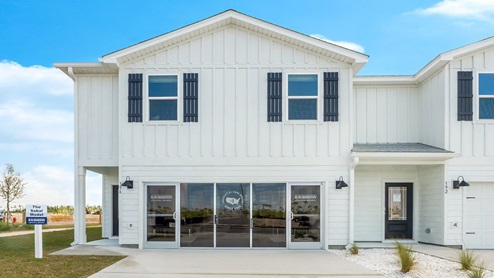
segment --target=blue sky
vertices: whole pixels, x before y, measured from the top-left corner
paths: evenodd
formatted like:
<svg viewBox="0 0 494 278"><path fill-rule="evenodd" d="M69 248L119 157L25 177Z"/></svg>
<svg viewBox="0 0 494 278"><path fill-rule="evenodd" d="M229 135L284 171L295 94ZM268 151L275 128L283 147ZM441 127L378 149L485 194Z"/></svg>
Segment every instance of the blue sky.
<svg viewBox="0 0 494 278"><path fill-rule="evenodd" d="M31 202L45 203L49 205L73 203L73 93L71 80L53 67L54 62L97 62L98 58L106 54L230 9L309 35L313 35L361 51L370 56L368 63L358 75L403 75L414 74L441 53L494 35L494 0L358 1L354 0L338 1L329 0L321 1L203 1L198 0L182 1L77 1L42 1L0 0L0 165L12 162L29 183L26 192L26 197L18 201L19 205ZM101 204L101 198L98 175L89 175L88 180L88 204Z"/></svg>

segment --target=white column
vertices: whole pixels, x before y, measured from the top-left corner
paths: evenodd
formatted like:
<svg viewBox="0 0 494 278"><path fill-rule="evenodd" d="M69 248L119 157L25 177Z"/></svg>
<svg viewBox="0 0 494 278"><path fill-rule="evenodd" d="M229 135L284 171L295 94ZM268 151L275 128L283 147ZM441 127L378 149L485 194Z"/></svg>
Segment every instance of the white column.
<svg viewBox="0 0 494 278"><path fill-rule="evenodd" d="M353 243L354 241L354 230L355 222L354 218L355 203L354 199L355 195L355 168L359 162L359 157L353 157L351 166L350 167L349 193L349 243Z"/></svg>
<svg viewBox="0 0 494 278"><path fill-rule="evenodd" d="M86 178L86 169L83 167L77 167L75 183L74 206L74 242L71 244L74 245L84 244L87 242L86 233Z"/></svg>

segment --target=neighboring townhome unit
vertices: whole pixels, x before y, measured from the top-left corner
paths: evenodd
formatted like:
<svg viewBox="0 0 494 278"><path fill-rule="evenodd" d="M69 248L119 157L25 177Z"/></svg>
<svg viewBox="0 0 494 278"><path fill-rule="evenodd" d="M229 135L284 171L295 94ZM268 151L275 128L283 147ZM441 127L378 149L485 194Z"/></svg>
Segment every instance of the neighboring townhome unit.
<svg viewBox="0 0 494 278"><path fill-rule="evenodd" d="M474 248L494 248L494 213L487 210L487 203L494 201L494 149L489 142L494 142L494 38L489 39L440 55L414 76L355 76L368 60L366 55L233 11L228 11L104 56L96 63L60 63L55 65L72 78L75 84L75 244L85 244L86 170L102 174L103 237L118 237L119 244L150 248L264 248L319 249L344 246L352 242L384 242L398 238L429 243Z"/></svg>

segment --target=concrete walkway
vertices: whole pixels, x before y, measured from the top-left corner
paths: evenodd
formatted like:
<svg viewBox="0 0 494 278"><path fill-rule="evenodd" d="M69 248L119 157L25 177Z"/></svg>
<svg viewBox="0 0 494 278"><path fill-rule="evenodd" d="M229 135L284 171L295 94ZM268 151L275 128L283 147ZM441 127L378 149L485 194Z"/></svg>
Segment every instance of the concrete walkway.
<svg viewBox="0 0 494 278"><path fill-rule="evenodd" d="M430 255L449 260L458 262L458 257L461 250L439 246L434 245L422 244L412 245L414 251ZM471 250L478 259L479 262L485 262L485 268L494 271L494 250Z"/></svg>

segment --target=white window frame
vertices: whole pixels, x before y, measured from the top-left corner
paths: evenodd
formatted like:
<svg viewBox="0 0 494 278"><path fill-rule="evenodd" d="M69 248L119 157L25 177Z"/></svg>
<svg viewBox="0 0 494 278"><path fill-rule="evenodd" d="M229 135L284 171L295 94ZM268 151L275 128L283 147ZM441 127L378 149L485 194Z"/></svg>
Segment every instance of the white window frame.
<svg viewBox="0 0 494 278"><path fill-rule="evenodd" d="M289 122L294 122L298 123L305 122L314 122L321 121L322 117L322 110L321 105L323 104L321 100L321 96L323 91L321 79L321 74L318 72L288 72L284 74L285 85L284 87L285 89L284 96L286 100L284 104L285 111L282 112L286 115L285 120ZM317 75L317 96L289 96L288 92L289 88L289 79L288 81L290 75ZM316 99L316 119L289 119L289 99Z"/></svg>
<svg viewBox="0 0 494 278"><path fill-rule="evenodd" d="M476 77L476 82L473 82L474 86L475 86L474 91L474 108L476 116L475 115L475 120L478 122L494 122L494 119L481 119L480 116L480 100L483 99L494 99L494 91L492 95L485 95L481 96L480 93L480 74L492 74L494 77L494 71L476 71L474 76Z"/></svg>
<svg viewBox="0 0 494 278"><path fill-rule="evenodd" d="M161 74L158 73L154 74L147 74L145 79L146 85L145 87L146 101L145 105L146 121L150 123L175 123L180 122L184 119L179 118L182 114L182 86L179 85L182 84L182 76L178 73L171 73ZM149 97L149 76L173 76L177 77L177 96L169 97L171 96L161 97ZM150 100L177 100L177 120L150 120Z"/></svg>

